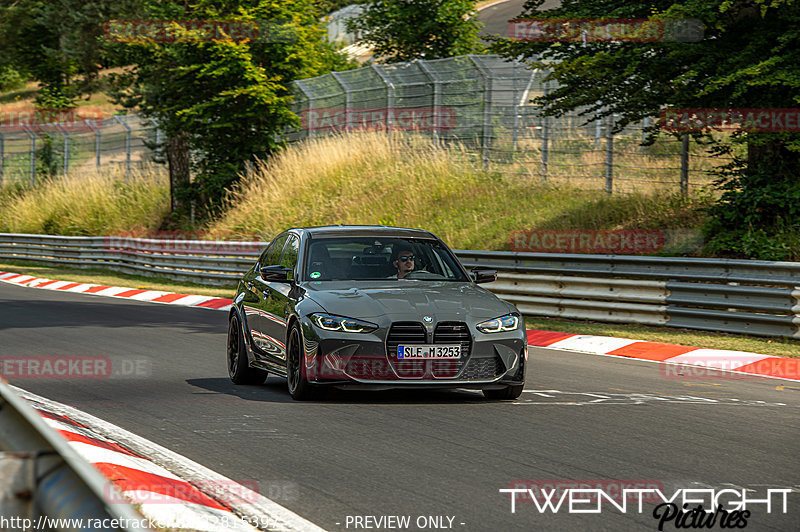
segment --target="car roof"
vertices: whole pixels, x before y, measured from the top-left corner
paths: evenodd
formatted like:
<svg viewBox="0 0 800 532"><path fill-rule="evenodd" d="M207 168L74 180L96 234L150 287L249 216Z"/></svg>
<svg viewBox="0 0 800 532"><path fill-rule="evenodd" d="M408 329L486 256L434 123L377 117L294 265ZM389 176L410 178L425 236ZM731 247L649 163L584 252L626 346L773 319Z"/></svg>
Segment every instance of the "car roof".
<svg viewBox="0 0 800 532"><path fill-rule="evenodd" d="M428 231L417 229L396 227L379 225L329 225L327 226L297 228L291 229L300 233L304 233L312 238L317 237L356 236L383 236L435 239L438 238Z"/></svg>

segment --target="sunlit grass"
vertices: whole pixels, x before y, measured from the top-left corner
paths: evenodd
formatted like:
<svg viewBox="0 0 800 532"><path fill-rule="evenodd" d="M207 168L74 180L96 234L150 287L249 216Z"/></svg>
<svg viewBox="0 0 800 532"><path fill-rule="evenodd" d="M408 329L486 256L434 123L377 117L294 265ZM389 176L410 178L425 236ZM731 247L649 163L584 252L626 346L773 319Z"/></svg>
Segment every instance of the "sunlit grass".
<svg viewBox="0 0 800 532"><path fill-rule="evenodd" d="M565 185L541 184L537 176L507 174L492 168L486 171L478 155L457 147L441 148L424 138L413 135L355 132L349 134L309 140L292 146L261 166L232 193L224 216L209 225L209 233L267 239L287 227L335 224L379 224L424 228L437 234L454 248L507 250L510 232L522 229L594 229L639 228L643 229L696 228L703 221L697 198L682 200L676 192L657 191L611 196L597 190Z"/></svg>
<svg viewBox="0 0 800 532"><path fill-rule="evenodd" d="M54 177L34 187L30 187L17 184L4 186L0 191L0 231L7 232L70 235L104 235L134 231L149 232L158 228L169 211L169 185L165 171L154 166L133 172L126 178L124 170L120 167L106 167L101 171L78 176Z"/></svg>

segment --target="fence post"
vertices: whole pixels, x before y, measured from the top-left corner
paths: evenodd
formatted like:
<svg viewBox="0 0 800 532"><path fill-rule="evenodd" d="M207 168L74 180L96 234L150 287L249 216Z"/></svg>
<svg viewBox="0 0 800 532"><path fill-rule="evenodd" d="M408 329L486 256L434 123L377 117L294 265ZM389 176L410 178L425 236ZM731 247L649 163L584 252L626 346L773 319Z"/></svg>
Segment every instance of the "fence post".
<svg viewBox="0 0 800 532"><path fill-rule="evenodd" d="M545 114L542 118L542 125L541 129L542 133L541 158L541 183L545 183L547 180L548 169L549 141L549 117ZM546 96L549 92L549 82L543 82L543 94Z"/></svg>
<svg viewBox="0 0 800 532"><path fill-rule="evenodd" d="M440 120L441 106L441 82L435 74L428 66L424 60L417 60L418 63L421 69L433 84L433 102L434 124L432 135L433 140L438 144L439 138L439 133L441 126Z"/></svg>
<svg viewBox="0 0 800 532"><path fill-rule="evenodd" d="M306 120L306 138L312 138L314 129L312 125L314 110L314 99L310 92L307 90L301 80L298 80L294 82L300 90L301 90L308 100L308 104Z"/></svg>
<svg viewBox="0 0 800 532"><path fill-rule="evenodd" d="M370 65L379 76L387 88L386 111L386 130L391 137L394 126L395 98L395 88L393 83L378 65Z"/></svg>
<svg viewBox="0 0 800 532"><path fill-rule="evenodd" d="M342 81L340 73L336 72L331 73L334 78L342 88L345 94L345 130L348 131L351 129L352 101L351 92L347 84Z"/></svg>
<svg viewBox="0 0 800 532"><path fill-rule="evenodd" d="M488 170L488 167L490 158L491 140L490 136L491 132L491 115L492 107L491 103L493 94L492 83L492 78L488 76L484 69L478 62L472 54L468 56L479 72L484 82L483 104L484 106L482 140L481 144L482 148L482 154L484 170Z"/></svg>
<svg viewBox="0 0 800 532"><path fill-rule="evenodd" d="M649 127L650 122L650 118L648 117L644 117L642 123L642 136L641 143L643 144L646 140L647 135L646 132L646 128Z"/></svg>
<svg viewBox="0 0 800 532"><path fill-rule="evenodd" d="M97 170L100 170L101 164L101 139L102 135L101 130L94 125L91 120L87 119L86 118L85 122L95 133L95 140L96 162L96 166Z"/></svg>
<svg viewBox="0 0 800 532"><path fill-rule="evenodd" d="M69 171L69 150L70 138L68 132L62 127L61 123L57 123L57 127L61 132L64 137L64 147L63 166L63 170L64 176L67 176Z"/></svg>
<svg viewBox="0 0 800 532"><path fill-rule="evenodd" d="M605 181L605 192L608 194L612 194L613 190L613 164L614 146L613 147L614 140L613 134L614 120L614 113L612 112L607 118L606 145Z"/></svg>
<svg viewBox="0 0 800 532"><path fill-rule="evenodd" d="M680 185L680 189L682 197L686 198L688 194L689 150L689 144L690 138L688 134L684 134L682 137L681 158Z"/></svg>
<svg viewBox="0 0 800 532"><path fill-rule="evenodd" d="M23 130L29 135L30 139L30 182L31 186L35 186L35 165L36 143L36 136L27 126L23 125Z"/></svg>
<svg viewBox="0 0 800 532"><path fill-rule="evenodd" d="M513 110L512 141L512 151L511 160L514 160L517 148L518 142L519 116L519 108L518 81L517 70L519 65L515 61L513 68Z"/></svg>
<svg viewBox="0 0 800 532"><path fill-rule="evenodd" d="M131 141L132 131L128 124L124 121L123 121L119 115L114 115L113 118L126 129L126 142L125 146L126 152L126 179L128 179L130 174L131 166Z"/></svg>
<svg viewBox="0 0 800 532"><path fill-rule="evenodd" d="M4 145L4 136L1 130L0 132L0 186L2 186L4 175L5 158Z"/></svg>

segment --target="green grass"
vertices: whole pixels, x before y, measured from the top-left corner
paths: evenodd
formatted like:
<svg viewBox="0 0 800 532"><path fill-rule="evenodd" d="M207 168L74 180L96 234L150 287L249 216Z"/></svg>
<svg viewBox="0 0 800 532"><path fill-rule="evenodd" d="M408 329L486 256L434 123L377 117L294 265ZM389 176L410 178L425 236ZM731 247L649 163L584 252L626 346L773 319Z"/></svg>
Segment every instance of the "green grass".
<svg viewBox="0 0 800 532"><path fill-rule="evenodd" d="M425 138L412 135L356 132L351 134L310 140L295 144L258 168L252 177L243 180L231 196L225 213L209 225L210 235L265 239L288 227L333 224L381 224L425 228L438 235L453 248L485 250L508 250L510 232L527 229L675 229L698 231L704 219L703 210L708 200L694 196L683 200L675 191L643 187L639 193L613 195L574 184L541 184L538 176L508 174L494 165L486 172L477 154L465 150L437 147Z"/></svg>
<svg viewBox="0 0 800 532"><path fill-rule="evenodd" d="M668 343L698 347L741 351L795 358L800 358L800 341L786 338L767 338L688 329L654 327L634 324L630 325L611 324L577 320L526 317L526 326L530 328L568 333L618 337L646 341Z"/></svg>

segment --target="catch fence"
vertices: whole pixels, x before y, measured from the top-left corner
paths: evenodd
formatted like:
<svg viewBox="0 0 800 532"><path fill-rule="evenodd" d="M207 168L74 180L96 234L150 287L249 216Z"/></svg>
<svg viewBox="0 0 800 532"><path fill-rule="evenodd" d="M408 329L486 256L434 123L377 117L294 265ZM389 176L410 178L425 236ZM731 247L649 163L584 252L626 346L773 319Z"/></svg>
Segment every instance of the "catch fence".
<svg viewBox="0 0 800 532"><path fill-rule="evenodd" d="M105 119L72 120L67 122L41 121L37 119L0 123L0 184L14 182L26 182L32 185L47 176L58 175L77 175L105 167L113 166L122 168L127 174L134 168L153 162L155 153L154 149L163 139L158 129L145 119L136 115L116 115Z"/></svg>
<svg viewBox="0 0 800 532"><path fill-rule="evenodd" d="M557 118L543 116L531 100L555 88L555 82L545 80L548 73L517 61L507 61L497 55L469 55L451 58L369 66L293 82L294 111L300 118L300 127L285 136L292 141L360 129L413 132L426 135L446 146L456 144L467 147L469 153L479 154L485 167L504 173L546 182L566 183L587 188L604 188L608 193L641 190L643 185L678 189L684 192L713 182L712 171L730 160L711 156L703 146L664 134L652 145L642 146L646 128L654 122L646 120L613 133L616 117L596 119L576 111Z"/></svg>

